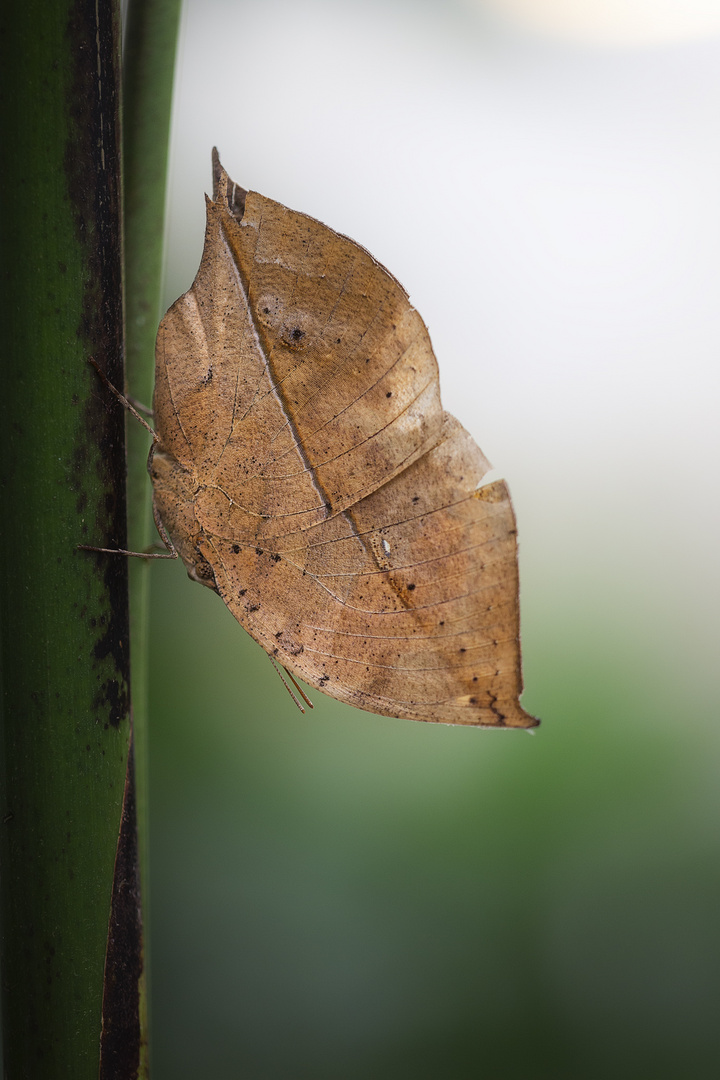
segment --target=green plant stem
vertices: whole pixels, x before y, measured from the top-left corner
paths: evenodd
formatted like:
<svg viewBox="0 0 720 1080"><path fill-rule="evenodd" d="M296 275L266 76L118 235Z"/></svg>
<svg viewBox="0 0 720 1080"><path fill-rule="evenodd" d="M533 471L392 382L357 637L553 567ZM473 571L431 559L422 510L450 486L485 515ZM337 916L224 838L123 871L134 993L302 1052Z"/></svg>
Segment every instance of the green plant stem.
<svg viewBox="0 0 720 1080"><path fill-rule="evenodd" d="M0 817L2 980L5 1074L8 1080L80 1080L134 1075L139 1056L137 980L141 962L133 872L132 776L127 773L130 741L126 560L77 550L78 542L112 547L125 544L123 415L112 404L87 360L92 356L113 382L122 381L122 290L119 116L119 3L96 4L95 0L26 0L2 6L0 17L0 198L3 209L0 237L0 322L3 328L3 386L0 423L1 545L0 615L2 807ZM129 921L111 919L111 898L129 898ZM126 847L120 857L118 841L125 792ZM113 888L116 854L129 875ZM122 963L105 969L110 923L111 954ZM118 993L126 1014L114 1011Z"/></svg>
<svg viewBox="0 0 720 1080"><path fill-rule="evenodd" d="M160 315L167 166L175 55L181 6L180 0L129 0L123 52L123 167L125 222L126 375L129 392L139 401L149 405L152 399L155 338ZM130 567L131 654L141 876L146 929L148 922L148 776L147 743L149 580L151 567L146 560L132 559ZM130 551L145 551L157 538L150 510L151 497L146 465L149 443L146 431L129 415L127 419L128 463L128 531ZM146 962L149 955L146 930Z"/></svg>

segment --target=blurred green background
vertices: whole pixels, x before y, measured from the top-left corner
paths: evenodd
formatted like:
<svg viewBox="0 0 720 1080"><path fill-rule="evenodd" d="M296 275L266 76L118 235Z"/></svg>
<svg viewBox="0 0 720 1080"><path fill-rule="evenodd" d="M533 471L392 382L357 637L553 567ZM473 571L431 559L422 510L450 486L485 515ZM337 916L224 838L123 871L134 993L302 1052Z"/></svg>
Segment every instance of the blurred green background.
<svg viewBox="0 0 720 1080"><path fill-rule="evenodd" d="M167 305L191 284L199 259L213 143L233 178L353 236L400 277L429 326L439 361L445 406L459 417L510 483L519 522L526 708L544 721L535 734L433 727L358 713L314 693L315 711L300 715L264 656L211 593L189 582L179 565L152 566L151 753L151 888L153 1063L155 1080L355 1080L714 1079L720 1064L720 896L717 668L717 400L720 339L720 38L601 45L589 38L562 40L501 16L501 3L187 1L181 38L170 181Z"/></svg>

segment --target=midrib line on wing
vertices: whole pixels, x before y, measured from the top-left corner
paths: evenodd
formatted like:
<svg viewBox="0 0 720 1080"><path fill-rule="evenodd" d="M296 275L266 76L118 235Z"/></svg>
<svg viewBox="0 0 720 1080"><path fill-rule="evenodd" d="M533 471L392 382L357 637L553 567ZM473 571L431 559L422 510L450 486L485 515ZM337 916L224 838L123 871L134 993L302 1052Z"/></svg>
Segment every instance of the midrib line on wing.
<svg viewBox="0 0 720 1080"><path fill-rule="evenodd" d="M249 300L249 286L239 265L223 227L222 229L222 239L232 263L239 290L243 299L257 348L265 365L273 394L288 427L299 456L328 515L332 509L332 501L327 491L318 477L304 447L293 417L290 411L284 392L277 379L272 359L272 352L265 335L256 322Z"/></svg>

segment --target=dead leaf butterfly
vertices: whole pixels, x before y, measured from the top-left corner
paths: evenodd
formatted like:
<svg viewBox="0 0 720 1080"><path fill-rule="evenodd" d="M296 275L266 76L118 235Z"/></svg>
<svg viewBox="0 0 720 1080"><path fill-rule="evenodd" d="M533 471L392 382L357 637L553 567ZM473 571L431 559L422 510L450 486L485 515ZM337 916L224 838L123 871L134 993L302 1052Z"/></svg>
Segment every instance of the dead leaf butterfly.
<svg viewBox="0 0 720 1080"><path fill-rule="evenodd" d="M502 481L480 486L490 464L460 423L442 410L436 362L426 327L397 280L362 247L315 220L231 182L214 151L214 196L208 201L204 253L194 284L166 313L157 336L154 406L156 437L150 462L156 516L193 578L217 592L242 626L286 671L327 694L373 713L441 723L528 728L539 722L522 709L516 530L508 489Z"/></svg>

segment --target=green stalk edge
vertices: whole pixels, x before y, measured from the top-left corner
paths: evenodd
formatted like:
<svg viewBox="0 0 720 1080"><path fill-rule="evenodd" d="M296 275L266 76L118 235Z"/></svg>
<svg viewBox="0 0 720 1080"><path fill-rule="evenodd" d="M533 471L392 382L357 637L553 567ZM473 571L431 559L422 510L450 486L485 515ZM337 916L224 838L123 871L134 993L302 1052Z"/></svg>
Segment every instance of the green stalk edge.
<svg viewBox="0 0 720 1080"><path fill-rule="evenodd" d="M176 49L182 0L129 0L123 44L123 157L126 336L126 389L138 402L151 406L154 369L154 347L161 306L167 166ZM130 595L131 658L140 863L145 933L145 973L150 971L148 859L148 650L150 560L130 559ZM157 539L151 512L151 491L146 465L150 441L145 429L130 415L126 416L128 484L128 550L145 552ZM149 986L141 988L141 1014L145 1031L148 1027Z"/></svg>

